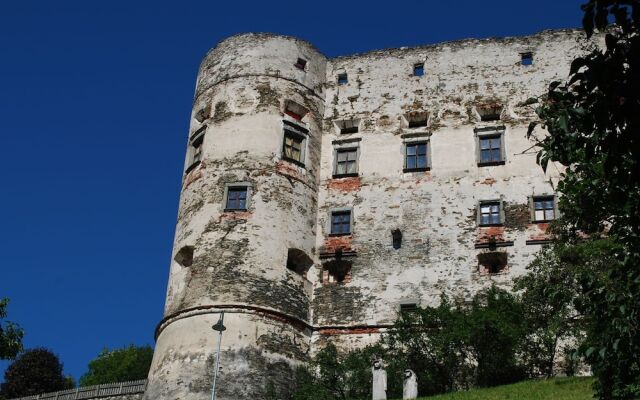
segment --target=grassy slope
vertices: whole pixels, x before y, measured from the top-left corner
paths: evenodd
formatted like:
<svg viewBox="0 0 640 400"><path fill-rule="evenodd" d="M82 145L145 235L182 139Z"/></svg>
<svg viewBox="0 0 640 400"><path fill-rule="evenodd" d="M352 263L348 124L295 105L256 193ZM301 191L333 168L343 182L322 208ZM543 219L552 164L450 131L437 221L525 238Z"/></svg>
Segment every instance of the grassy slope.
<svg viewBox="0 0 640 400"><path fill-rule="evenodd" d="M559 378L546 380L532 381L527 381L514 384L491 388L471 390L466 392L459 392L424 398L420 398L426 400L539 400L578 400L593 399L593 393L591 387L593 381L592 378L580 377L582 378Z"/></svg>

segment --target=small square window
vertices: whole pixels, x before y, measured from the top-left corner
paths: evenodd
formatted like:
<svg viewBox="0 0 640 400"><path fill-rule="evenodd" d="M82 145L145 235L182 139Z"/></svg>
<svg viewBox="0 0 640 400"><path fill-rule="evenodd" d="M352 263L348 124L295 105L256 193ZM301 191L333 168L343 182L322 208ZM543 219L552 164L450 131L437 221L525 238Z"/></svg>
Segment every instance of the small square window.
<svg viewBox="0 0 640 400"><path fill-rule="evenodd" d="M417 303L403 303L401 304L400 305L400 312L401 314L408 313L414 313L418 310L418 306Z"/></svg>
<svg viewBox="0 0 640 400"><path fill-rule="evenodd" d="M248 186L231 186L227 188L227 194L226 205L225 210L234 211L243 211L247 209Z"/></svg>
<svg viewBox="0 0 640 400"><path fill-rule="evenodd" d="M305 137L289 130L285 130L284 136L283 149L283 158L294 162L298 164L304 164Z"/></svg>
<svg viewBox="0 0 640 400"><path fill-rule="evenodd" d="M348 83L348 77L347 73L340 73L342 74L338 74L337 79L338 84L340 85L344 85Z"/></svg>
<svg viewBox="0 0 640 400"><path fill-rule="evenodd" d="M501 204L498 200L494 202L481 202L479 206L479 226L485 226L498 225L502 224L501 211Z"/></svg>
<svg viewBox="0 0 640 400"><path fill-rule="evenodd" d="M555 219L555 205L554 196L545 196L541 197L533 197L533 213L534 221L539 222L551 221Z"/></svg>
<svg viewBox="0 0 640 400"><path fill-rule="evenodd" d="M331 214L331 229L330 231L332 235L346 235L351 233L351 210L344 210L342 211L333 211Z"/></svg>
<svg viewBox="0 0 640 400"><path fill-rule="evenodd" d="M358 173L357 162L357 158L358 152L357 148L351 148L347 149L336 149L336 157L335 176L344 176L355 175Z"/></svg>
<svg viewBox="0 0 640 400"><path fill-rule="evenodd" d="M424 171L429 168L428 161L428 142L417 142L415 143L405 143L405 171Z"/></svg>
<svg viewBox="0 0 640 400"><path fill-rule="evenodd" d="M424 74L424 64L422 63L416 63L418 64L414 64L413 71L413 75L416 76L423 76Z"/></svg>
<svg viewBox="0 0 640 400"><path fill-rule="evenodd" d="M521 53L521 64L524 66L528 66L533 65L533 53L531 52L524 52L526 53Z"/></svg>
<svg viewBox="0 0 640 400"><path fill-rule="evenodd" d="M299 58L298 58L296 63L293 65L297 68L301 70L305 70L307 62L305 59Z"/></svg>
<svg viewBox="0 0 640 400"><path fill-rule="evenodd" d="M499 133L499 134L486 135L478 136L479 154L479 158L478 165L482 166L485 165L495 165L504 163L503 134Z"/></svg>

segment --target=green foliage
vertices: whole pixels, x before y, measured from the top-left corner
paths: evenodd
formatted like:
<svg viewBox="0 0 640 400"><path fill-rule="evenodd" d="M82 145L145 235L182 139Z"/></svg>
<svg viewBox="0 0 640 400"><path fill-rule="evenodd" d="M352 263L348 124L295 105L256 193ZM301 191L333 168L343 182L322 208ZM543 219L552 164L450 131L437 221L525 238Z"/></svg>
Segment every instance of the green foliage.
<svg viewBox="0 0 640 400"><path fill-rule="evenodd" d="M596 388L601 399L626 399L640 396L640 281L640 135L640 0L590 0L583 8L584 14L583 25L589 38L596 29L605 32L605 49L596 49L572 62L568 81L551 83L546 99L536 111L549 134L540 140L539 162L544 169L550 160L569 166L557 188L562 194L559 205L563 215L561 229L569 243L576 246L585 234L592 238L590 244L597 248L596 239L606 234L612 251L607 254L609 262L597 272L574 268L567 271L577 285L578 296L573 302L576 312L583 316L586 339L580 351L590 364L597 379ZM532 135L536 124L531 124L528 135ZM586 249L582 248L576 252L581 255Z"/></svg>
<svg viewBox="0 0 640 400"><path fill-rule="evenodd" d="M0 298L0 360L5 359L13 359L22 349L23 330L17 325L9 321L4 320L7 316L7 307L10 300L6 298Z"/></svg>
<svg viewBox="0 0 640 400"><path fill-rule="evenodd" d="M63 375L63 367L57 356L49 350L42 348L37 348L24 351L19 354L13 363L9 365L4 376L4 382L0 387L0 395L5 398L12 398L57 391L71 388L72 383L68 378Z"/></svg>
<svg viewBox="0 0 640 400"><path fill-rule="evenodd" d="M146 379L149 371L153 355L153 349L149 346L139 346L130 345L122 349L110 350L106 348L94 360L90 361L88 368L88 372L81 377L79 382L80 386L88 386L109 383L127 381L131 380Z"/></svg>

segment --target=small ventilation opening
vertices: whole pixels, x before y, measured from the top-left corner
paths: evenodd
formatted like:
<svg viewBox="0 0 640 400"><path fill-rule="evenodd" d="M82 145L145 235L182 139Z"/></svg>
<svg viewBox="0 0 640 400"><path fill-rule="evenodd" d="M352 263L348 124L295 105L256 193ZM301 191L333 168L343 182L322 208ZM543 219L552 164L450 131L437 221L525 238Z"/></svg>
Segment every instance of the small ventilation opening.
<svg viewBox="0 0 640 400"><path fill-rule="evenodd" d="M405 118L407 121L409 128L413 128L426 127L428 123L428 112L413 112L411 113L405 114Z"/></svg>
<svg viewBox="0 0 640 400"><path fill-rule="evenodd" d="M415 65L414 63L413 72L414 76L423 76L424 74L424 63L416 63Z"/></svg>
<svg viewBox="0 0 640 400"><path fill-rule="evenodd" d="M402 233L399 229L396 229L392 230L392 244L394 249L400 249L402 245Z"/></svg>
<svg viewBox="0 0 640 400"><path fill-rule="evenodd" d="M500 120L501 115L502 111L502 105L496 105L494 106L489 106L481 107L477 108L478 113L480 116L481 121L485 122L492 121L496 121Z"/></svg>
<svg viewBox="0 0 640 400"><path fill-rule="evenodd" d="M301 122L303 118L307 115L308 111L305 107L291 100L287 100L285 103L285 108L284 113L294 119Z"/></svg>
<svg viewBox="0 0 640 400"><path fill-rule="evenodd" d="M337 81L339 85L344 85L348 83L348 77L347 73L339 73L337 77Z"/></svg>
<svg viewBox="0 0 640 400"><path fill-rule="evenodd" d="M493 274L503 272L507 266L507 252L488 252L482 253L477 255L480 270L483 272Z"/></svg>
<svg viewBox="0 0 640 400"><path fill-rule="evenodd" d="M175 254L174 260L179 264L184 267L189 267L193 264L193 260L194 246L184 246Z"/></svg>
<svg viewBox="0 0 640 400"><path fill-rule="evenodd" d="M337 123L340 133L341 134L348 134L357 133L359 130L359 126L360 120L358 119L353 119L349 120L345 120L339 121Z"/></svg>
<svg viewBox="0 0 640 400"><path fill-rule="evenodd" d="M323 270L326 272L322 282L326 283L342 283L350 280L351 274L352 263L351 261L339 258L328 261L323 264Z"/></svg>
<svg viewBox="0 0 640 400"><path fill-rule="evenodd" d="M303 70L305 70L307 62L305 59L299 58L298 58L296 63L293 65L297 68Z"/></svg>
<svg viewBox="0 0 640 400"><path fill-rule="evenodd" d="M195 119L200 123L204 122L204 121L210 117L211 113L211 105L207 105L199 109L195 114Z"/></svg>
<svg viewBox="0 0 640 400"><path fill-rule="evenodd" d="M303 251L295 248L288 249L287 261L286 268L300 275L304 276L314 263L309 256Z"/></svg>
<svg viewBox="0 0 640 400"><path fill-rule="evenodd" d="M524 66L528 66L533 65L533 53L531 52L524 52L526 53L521 53L521 64Z"/></svg>

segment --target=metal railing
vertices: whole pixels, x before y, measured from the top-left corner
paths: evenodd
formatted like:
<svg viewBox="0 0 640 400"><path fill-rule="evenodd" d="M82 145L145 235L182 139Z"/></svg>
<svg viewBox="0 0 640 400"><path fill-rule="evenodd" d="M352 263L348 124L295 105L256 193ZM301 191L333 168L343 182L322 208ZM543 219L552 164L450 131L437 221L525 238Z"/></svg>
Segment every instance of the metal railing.
<svg viewBox="0 0 640 400"><path fill-rule="evenodd" d="M143 393L146 387L147 379L130 381L97 385L77 388L67 390L17 398L12 400L74 400L89 399L130 394L134 394Z"/></svg>

